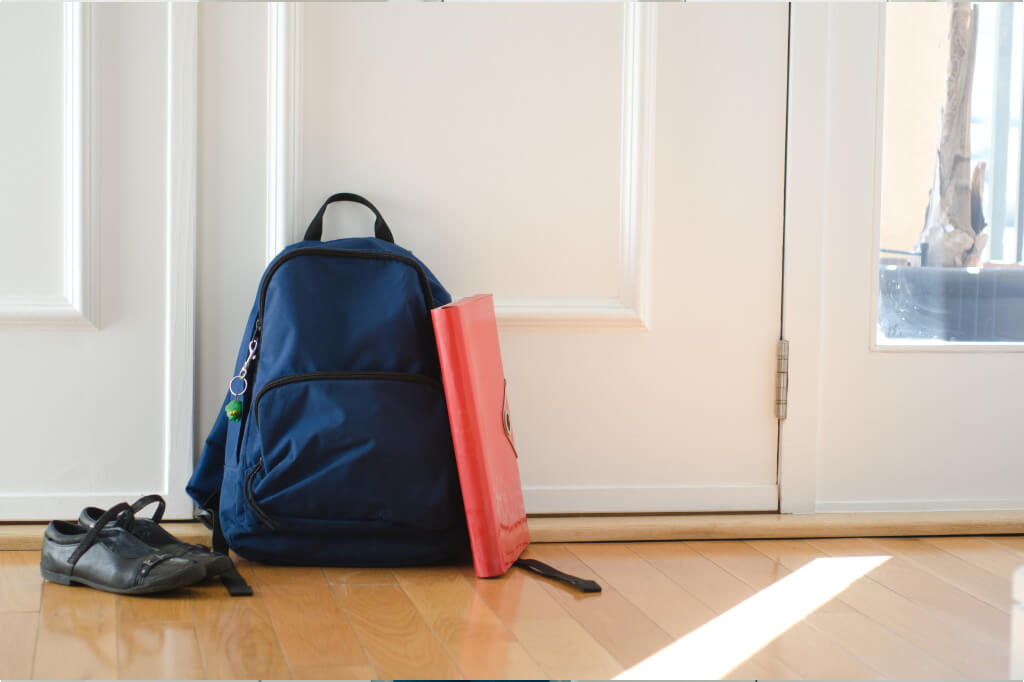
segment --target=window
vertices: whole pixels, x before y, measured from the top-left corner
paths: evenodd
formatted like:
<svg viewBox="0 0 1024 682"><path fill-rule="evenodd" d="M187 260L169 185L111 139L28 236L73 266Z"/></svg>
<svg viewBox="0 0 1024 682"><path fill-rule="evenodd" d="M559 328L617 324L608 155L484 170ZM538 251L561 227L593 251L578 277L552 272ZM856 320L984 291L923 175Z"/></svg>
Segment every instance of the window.
<svg viewBox="0 0 1024 682"><path fill-rule="evenodd" d="M878 342L1024 342L1024 241L1018 228L1024 221L1021 120L1024 91L1024 9L1012 3L904 3L887 6L882 208L880 238ZM959 161L969 152L970 164Z"/></svg>

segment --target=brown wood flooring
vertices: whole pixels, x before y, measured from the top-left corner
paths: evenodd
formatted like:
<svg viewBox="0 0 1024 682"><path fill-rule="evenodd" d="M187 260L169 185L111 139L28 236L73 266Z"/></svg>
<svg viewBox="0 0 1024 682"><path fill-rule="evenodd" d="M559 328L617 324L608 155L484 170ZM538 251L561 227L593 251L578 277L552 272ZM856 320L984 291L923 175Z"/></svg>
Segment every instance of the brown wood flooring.
<svg viewBox="0 0 1024 682"><path fill-rule="evenodd" d="M568 572L596 578L605 587L601 595L584 595L517 568L501 579L476 580L469 566L402 569L282 568L237 561L255 591L254 598L230 598L218 581L157 597L120 597L82 587L65 587L40 580L37 551L0 551L0 678L280 678L339 679L452 678L581 679L614 677L654 655L660 675L673 678L711 671L729 678L1006 678L1009 669L1010 574L1024 559L1024 536L535 544L526 552Z"/></svg>

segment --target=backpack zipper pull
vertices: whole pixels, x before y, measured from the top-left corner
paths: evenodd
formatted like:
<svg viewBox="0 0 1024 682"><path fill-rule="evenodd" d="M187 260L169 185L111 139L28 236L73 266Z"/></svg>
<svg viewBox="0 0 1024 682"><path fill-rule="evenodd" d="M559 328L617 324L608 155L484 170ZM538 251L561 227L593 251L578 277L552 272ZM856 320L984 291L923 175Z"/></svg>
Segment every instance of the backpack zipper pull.
<svg viewBox="0 0 1024 682"><path fill-rule="evenodd" d="M255 357L258 346L258 339L261 328L261 321L257 319L254 329L254 333L248 347L248 356L238 374L229 381L228 389L233 398L224 408L228 420L235 422L241 419L243 404L243 399L248 387L246 376L250 364ZM241 384L240 389L235 391L239 381Z"/></svg>

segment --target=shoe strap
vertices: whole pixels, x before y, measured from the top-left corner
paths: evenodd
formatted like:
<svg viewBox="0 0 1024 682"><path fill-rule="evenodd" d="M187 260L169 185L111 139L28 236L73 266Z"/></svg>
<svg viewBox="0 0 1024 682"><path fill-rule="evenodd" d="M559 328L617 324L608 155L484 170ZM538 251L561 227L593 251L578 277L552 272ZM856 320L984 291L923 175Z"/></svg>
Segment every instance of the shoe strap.
<svg viewBox="0 0 1024 682"><path fill-rule="evenodd" d="M116 519L122 514L126 514L128 518L129 523L134 520L134 514L130 505L122 502L111 507L103 513L87 533L68 559L68 563L73 567L78 561L95 543L98 539L101 532L110 522Z"/></svg>
<svg viewBox="0 0 1024 682"><path fill-rule="evenodd" d="M156 511L151 518L152 522L159 523L162 519L166 506L166 502L159 494L152 494L141 497L131 504L132 513L136 514L149 505L156 503L157 507Z"/></svg>
<svg viewBox="0 0 1024 682"><path fill-rule="evenodd" d="M141 582L155 566L174 557L174 555L169 553L156 553L146 558L140 567L138 575L138 582Z"/></svg>

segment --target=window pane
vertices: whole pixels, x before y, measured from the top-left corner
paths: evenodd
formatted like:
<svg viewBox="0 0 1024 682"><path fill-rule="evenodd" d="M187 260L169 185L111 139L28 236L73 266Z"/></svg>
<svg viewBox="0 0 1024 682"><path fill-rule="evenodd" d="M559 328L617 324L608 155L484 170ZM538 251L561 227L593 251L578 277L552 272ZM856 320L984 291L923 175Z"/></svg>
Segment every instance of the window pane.
<svg viewBox="0 0 1024 682"><path fill-rule="evenodd" d="M887 5L882 207L879 252L878 342L885 344L918 341L975 342L1024 342L1024 274L1018 242L1022 103L1024 96L1024 11L1012 3L900 3Z"/></svg>

